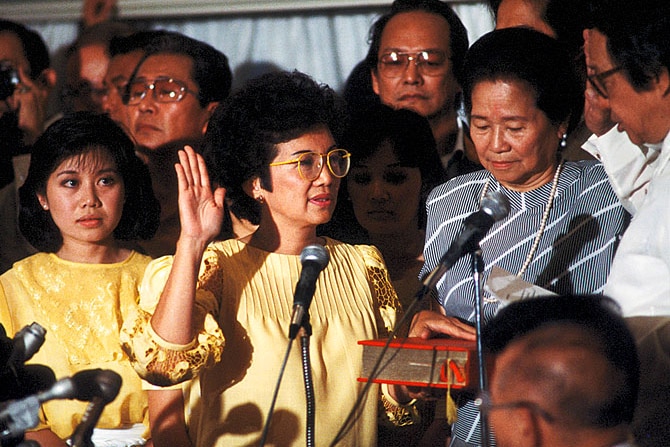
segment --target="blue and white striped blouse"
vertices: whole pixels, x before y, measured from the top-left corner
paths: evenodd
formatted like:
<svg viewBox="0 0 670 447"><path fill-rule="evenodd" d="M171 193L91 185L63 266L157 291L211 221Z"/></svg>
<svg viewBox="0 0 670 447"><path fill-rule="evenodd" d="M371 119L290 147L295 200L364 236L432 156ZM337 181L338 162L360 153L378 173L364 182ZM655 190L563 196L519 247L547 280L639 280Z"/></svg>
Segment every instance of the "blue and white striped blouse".
<svg viewBox="0 0 670 447"><path fill-rule="evenodd" d="M620 204L610 185L601 163L590 161L565 162L559 178L557 190L547 223L534 256L522 279L560 294L579 294L602 293L617 244L627 225L629 216ZM481 194L488 183L488 191L501 190L510 200L510 212L506 218L496 223L480 243L484 264L483 281L487 279L492 267L496 265L514 274L520 270L536 237L552 187L552 181L532 191L520 192L510 190L500 185L489 171L482 170L455 178L435 188L427 200L428 219L424 252L425 264L421 273L422 277L436 267L441 257L461 230L463 220L470 214L479 210ZM474 286L470 256L463 256L444 276L437 286L439 299L448 314L474 323ZM468 404L459 410L459 418L452 435L477 446L479 440L478 415L474 405ZM485 301L482 316L485 322L492 318L501 303Z"/></svg>

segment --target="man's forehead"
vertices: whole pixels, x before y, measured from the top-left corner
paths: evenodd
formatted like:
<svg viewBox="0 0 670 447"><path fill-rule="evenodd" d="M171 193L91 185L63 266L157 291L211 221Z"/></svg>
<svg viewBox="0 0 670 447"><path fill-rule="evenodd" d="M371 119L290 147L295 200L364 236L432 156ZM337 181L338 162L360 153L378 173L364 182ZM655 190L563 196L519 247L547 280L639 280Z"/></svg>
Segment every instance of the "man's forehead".
<svg viewBox="0 0 670 447"><path fill-rule="evenodd" d="M599 72L612 66L612 61L607 48L607 37L595 28L589 32L589 44L584 48L588 53L589 66L598 70Z"/></svg>
<svg viewBox="0 0 670 447"><path fill-rule="evenodd" d="M449 49L451 36L449 23L442 15L425 11L408 11L399 13L392 17L384 28L381 37L381 45L385 47L394 46L402 47L407 45L414 46L428 45L429 47Z"/></svg>
<svg viewBox="0 0 670 447"><path fill-rule="evenodd" d="M193 60L188 56L183 54L169 53L160 53L156 54L152 54L146 57L137 70L136 77L143 77L147 75L152 76L166 76L176 78L182 80L192 80L191 77L193 65Z"/></svg>
<svg viewBox="0 0 670 447"><path fill-rule="evenodd" d="M25 55L23 44L19 37L14 33L7 31L0 31L0 61L5 60L13 63L14 64L28 64L28 61Z"/></svg>

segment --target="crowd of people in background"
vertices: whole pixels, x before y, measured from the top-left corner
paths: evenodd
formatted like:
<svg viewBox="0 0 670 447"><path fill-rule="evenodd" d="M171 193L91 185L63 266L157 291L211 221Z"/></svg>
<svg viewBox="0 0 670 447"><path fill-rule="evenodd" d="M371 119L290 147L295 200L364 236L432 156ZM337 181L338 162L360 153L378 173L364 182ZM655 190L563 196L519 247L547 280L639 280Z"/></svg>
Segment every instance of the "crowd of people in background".
<svg viewBox="0 0 670 447"><path fill-rule="evenodd" d="M670 437L667 402L670 397L670 208L666 193L670 188L670 5L664 0L488 0L497 28L471 43L465 26L445 0L394 0L371 26L367 56L353 69L341 94L304 73L273 68L235 87L227 55L201 40L172 31L138 29L114 18L115 0L84 1L82 30L76 40L59 54L51 54L40 35L17 22L0 20L0 322L9 337L34 320L46 328L46 342L29 362L49 366L57 378L96 368L115 370L124 380L118 398L105 406L91 439L96 446L191 446L305 445L449 447L533 446L644 447L664 445ZM444 392L396 384L366 386L360 379L363 361L360 340L408 337L479 340L488 359L488 384L471 377L467 389ZM54 400L42 404L38 424L24 435L44 447L64 447L85 413L86 402ZM505 212L425 292L423 280L443 266L443 255L457 244L467 221L493 193L506 196ZM325 253L306 313L296 320L293 299L305 272L304 247ZM500 284L531 288L536 297L523 299L506 293ZM15 364L0 373L20 386ZM285 376L276 396L272 378L281 371ZM296 336L302 346L283 354ZM55 100L59 113L49 117L49 103ZM473 273L476 255L484 266ZM454 401L458 411L446 418Z"/></svg>

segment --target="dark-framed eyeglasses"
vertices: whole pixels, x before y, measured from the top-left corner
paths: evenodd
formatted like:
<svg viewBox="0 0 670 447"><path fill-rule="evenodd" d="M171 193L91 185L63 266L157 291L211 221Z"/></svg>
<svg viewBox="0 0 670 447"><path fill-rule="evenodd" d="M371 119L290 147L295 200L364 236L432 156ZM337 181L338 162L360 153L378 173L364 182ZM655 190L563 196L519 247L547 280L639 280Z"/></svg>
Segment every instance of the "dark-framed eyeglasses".
<svg viewBox="0 0 670 447"><path fill-rule="evenodd" d="M606 78L622 70L623 68L622 66L618 66L600 73L595 74L587 76L587 80L591 85L594 89L598 95L605 99L608 99L608 94L607 89L604 82Z"/></svg>
<svg viewBox="0 0 670 447"><path fill-rule="evenodd" d="M537 403L525 400L520 400L496 404L492 403L489 393L484 392L480 392L474 402L475 405L482 414L487 415L496 410L511 409L520 409L518 408L526 409L546 420L547 422L552 423L556 421L556 418L537 404Z"/></svg>
<svg viewBox="0 0 670 447"><path fill-rule="evenodd" d="M152 97L156 102L164 103L179 102L188 94L192 94L197 97L197 92L190 90L184 82L168 77L159 77L151 81L140 78L134 80L126 86L124 94L124 104L129 105L138 105L146 96L150 90L152 93Z"/></svg>
<svg viewBox="0 0 670 447"><path fill-rule="evenodd" d="M295 159L270 163L269 166L278 166L292 164L297 164L299 175L305 180L310 182L316 180L321 173L325 163L332 175L337 178L343 178L348 173L350 166L350 159L351 155L347 150L339 148L329 150L326 154L322 154L310 151L302 153Z"/></svg>
<svg viewBox="0 0 670 447"><path fill-rule="evenodd" d="M393 51L381 54L378 60L378 70L381 75L388 78L396 78L402 76L408 67L410 62L413 62L421 74L427 76L440 76L447 72L448 68L446 52L437 50L425 50L416 52L403 52Z"/></svg>

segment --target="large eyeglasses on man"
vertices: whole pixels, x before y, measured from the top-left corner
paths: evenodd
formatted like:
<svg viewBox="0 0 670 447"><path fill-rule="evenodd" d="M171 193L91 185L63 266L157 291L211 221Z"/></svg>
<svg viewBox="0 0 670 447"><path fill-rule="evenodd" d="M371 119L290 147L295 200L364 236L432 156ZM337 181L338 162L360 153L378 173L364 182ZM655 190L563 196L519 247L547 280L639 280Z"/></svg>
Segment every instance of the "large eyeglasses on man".
<svg viewBox="0 0 670 447"><path fill-rule="evenodd" d="M123 99L124 104L129 105L138 105L151 91L153 100L162 103L180 102L187 94L191 94L197 97L197 92L189 89L184 82L168 77L159 77L151 81L142 78L138 78L129 83L126 87Z"/></svg>
<svg viewBox="0 0 670 447"><path fill-rule="evenodd" d="M381 75L388 78L397 78L403 75L409 66L409 62L413 62L420 74L427 76L439 76L445 74L448 70L447 55L445 51L431 50L423 50L418 52L405 52L393 51L381 54L378 61L378 70Z"/></svg>

